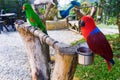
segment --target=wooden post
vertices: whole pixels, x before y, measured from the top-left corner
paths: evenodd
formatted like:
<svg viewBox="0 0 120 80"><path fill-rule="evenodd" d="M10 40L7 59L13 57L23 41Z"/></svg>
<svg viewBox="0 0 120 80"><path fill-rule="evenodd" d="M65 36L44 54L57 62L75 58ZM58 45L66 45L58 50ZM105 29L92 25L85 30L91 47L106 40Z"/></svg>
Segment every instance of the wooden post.
<svg viewBox="0 0 120 80"><path fill-rule="evenodd" d="M50 80L73 80L74 74L76 69L77 61L77 55L65 55L57 50L56 52L57 52L56 56L55 59L56 57L55 63L55 67L52 75L52 79Z"/></svg>
<svg viewBox="0 0 120 80"><path fill-rule="evenodd" d="M21 36L23 41L25 45L28 56L29 61L30 65L30 67L32 75L32 80L50 80L50 71L49 64L48 64L50 60L50 57L45 57L48 56L50 55L44 52L45 51L43 47L44 47L43 44L45 44L41 42L38 37L37 37L32 34L31 33L31 32L24 28L17 28L18 31Z"/></svg>
<svg viewBox="0 0 120 80"><path fill-rule="evenodd" d="M78 60L77 59L77 54L75 54L75 49L77 48L71 49L74 51L69 50L69 48L70 46L63 43L60 43L49 37L49 36L38 30L36 30L32 27L30 27L25 24L19 24L19 20L17 23L16 21L16 26L18 31L22 38L24 43L25 43L26 48L30 64L30 66L32 74L32 80L72 80L75 72ZM55 55L56 60L55 61L55 65L53 73L50 73L49 62L49 60L47 59L51 58L47 55L49 54L44 53L44 52L43 48L44 49L42 44L45 43L50 46L54 48L56 52L56 57ZM61 50L64 49L66 50ZM50 77L51 74L51 79Z"/></svg>

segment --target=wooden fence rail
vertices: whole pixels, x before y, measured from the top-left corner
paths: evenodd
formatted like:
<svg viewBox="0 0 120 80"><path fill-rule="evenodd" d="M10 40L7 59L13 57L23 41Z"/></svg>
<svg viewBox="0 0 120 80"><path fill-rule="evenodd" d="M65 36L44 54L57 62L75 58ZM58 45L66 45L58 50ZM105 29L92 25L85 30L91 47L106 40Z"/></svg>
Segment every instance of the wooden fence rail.
<svg viewBox="0 0 120 80"><path fill-rule="evenodd" d="M77 54L75 54L75 50L76 48L75 46L71 48L72 47L68 45L55 40L42 32L39 30L32 27L20 20L19 20L17 21L16 21L15 25L19 33L20 34L25 45L28 56L28 58L30 65L31 72L32 76L32 80L73 80L73 78L78 61L77 56ZM54 48L56 52L55 57L55 64L53 72L51 74L50 65L49 66L50 62L49 46L53 47Z"/></svg>

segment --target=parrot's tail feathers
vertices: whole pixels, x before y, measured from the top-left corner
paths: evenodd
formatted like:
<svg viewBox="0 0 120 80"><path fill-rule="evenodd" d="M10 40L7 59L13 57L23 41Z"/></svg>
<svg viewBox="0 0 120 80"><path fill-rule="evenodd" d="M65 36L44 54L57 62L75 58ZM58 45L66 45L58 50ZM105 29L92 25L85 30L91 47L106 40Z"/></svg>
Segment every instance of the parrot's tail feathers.
<svg viewBox="0 0 120 80"><path fill-rule="evenodd" d="M111 65L107 60L108 70L109 71L111 71Z"/></svg>
<svg viewBox="0 0 120 80"><path fill-rule="evenodd" d="M115 64L114 60L112 58L109 62L113 65Z"/></svg>
<svg viewBox="0 0 120 80"><path fill-rule="evenodd" d="M109 62L108 63L108 71L110 71L112 67L111 66Z"/></svg>
<svg viewBox="0 0 120 80"><path fill-rule="evenodd" d="M107 61L108 69L108 71L110 71L113 64L114 66L115 63L113 59L109 60L111 61ZM111 66L111 64L112 64L112 65Z"/></svg>

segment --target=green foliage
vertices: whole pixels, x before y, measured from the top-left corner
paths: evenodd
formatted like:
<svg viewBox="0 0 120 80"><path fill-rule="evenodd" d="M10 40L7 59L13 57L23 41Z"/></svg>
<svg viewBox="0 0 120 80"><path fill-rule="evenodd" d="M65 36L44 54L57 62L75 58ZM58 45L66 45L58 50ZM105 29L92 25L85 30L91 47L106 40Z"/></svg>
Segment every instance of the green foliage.
<svg viewBox="0 0 120 80"><path fill-rule="evenodd" d="M117 18L116 16L118 16L118 14L120 13L120 0L108 0L104 2L104 5L102 7L103 8L103 14L102 15L104 16L102 18L104 22L104 23L107 23L107 24L116 24L116 19L115 18ZM102 1L102 0L101 0ZM102 5L102 4L101 4Z"/></svg>
<svg viewBox="0 0 120 80"><path fill-rule="evenodd" d="M119 68L120 64L120 60L119 60L116 58L114 58L114 59L116 63L112 68L112 70L110 72L108 71L106 62L102 59L104 58L100 58L102 57L96 55L94 59L94 63L92 65L86 66L78 65L77 68L75 75L77 78L78 76L80 80L119 80L120 78L120 66Z"/></svg>
<svg viewBox="0 0 120 80"><path fill-rule="evenodd" d="M98 24L96 25L100 28L104 28L108 29L106 28L114 29L118 29L118 26L117 25L113 25L112 23L112 25L108 25L101 23L102 24Z"/></svg>
<svg viewBox="0 0 120 80"><path fill-rule="evenodd" d="M113 24L115 25L117 22L117 18L115 17L110 17L107 22L107 24L110 24L108 25Z"/></svg>
<svg viewBox="0 0 120 80"><path fill-rule="evenodd" d="M102 8L101 21L106 24L116 24L116 20L118 19L116 19L118 15L120 12L120 0L98 0L98 4L92 3L90 4L93 5L98 5L98 7ZM81 0L82 4L84 2L92 1L93 0ZM87 11L84 12L87 13ZM96 20L96 19L95 18L95 20Z"/></svg>
<svg viewBox="0 0 120 80"><path fill-rule="evenodd" d="M72 45L81 44L79 43L84 43L85 41L85 39L83 38L79 40L72 43L70 44Z"/></svg>
<svg viewBox="0 0 120 80"><path fill-rule="evenodd" d="M71 8L70 12L70 16L76 15L75 14L74 9L73 11Z"/></svg>
<svg viewBox="0 0 120 80"><path fill-rule="evenodd" d="M9 13L10 12L14 12L12 11L16 10L17 15L21 17L22 11L22 5L24 2L28 2L28 0L0 0L0 10L3 9L7 12Z"/></svg>
<svg viewBox="0 0 120 80"><path fill-rule="evenodd" d="M39 12L42 14L46 13L45 12L45 9L43 8L39 8Z"/></svg>
<svg viewBox="0 0 120 80"><path fill-rule="evenodd" d="M116 17L114 16L118 15L119 11L120 12L119 8L120 10L120 0L110 0L104 1L106 0L101 0L99 1L103 4L100 5L105 4L101 7L103 7L105 15L108 16Z"/></svg>
<svg viewBox="0 0 120 80"><path fill-rule="evenodd" d="M112 43L113 47L113 51L115 56L119 56L120 54L120 42L119 41L115 41Z"/></svg>
<svg viewBox="0 0 120 80"><path fill-rule="evenodd" d="M118 34L109 34L107 35L106 36L107 40L112 41L116 41L119 36Z"/></svg>
<svg viewBox="0 0 120 80"><path fill-rule="evenodd" d="M119 34L114 34L112 35L106 35L106 38L111 42L113 43L111 43L113 50L115 56L116 56L120 55L120 45L119 38Z"/></svg>

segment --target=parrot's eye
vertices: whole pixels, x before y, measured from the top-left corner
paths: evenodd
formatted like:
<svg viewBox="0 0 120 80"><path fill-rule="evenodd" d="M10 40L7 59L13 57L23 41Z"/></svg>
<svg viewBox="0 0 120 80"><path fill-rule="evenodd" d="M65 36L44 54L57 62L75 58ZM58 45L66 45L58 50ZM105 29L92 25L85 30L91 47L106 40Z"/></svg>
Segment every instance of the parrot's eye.
<svg viewBox="0 0 120 80"><path fill-rule="evenodd" d="M81 27L85 26L85 23L82 19L80 23Z"/></svg>

